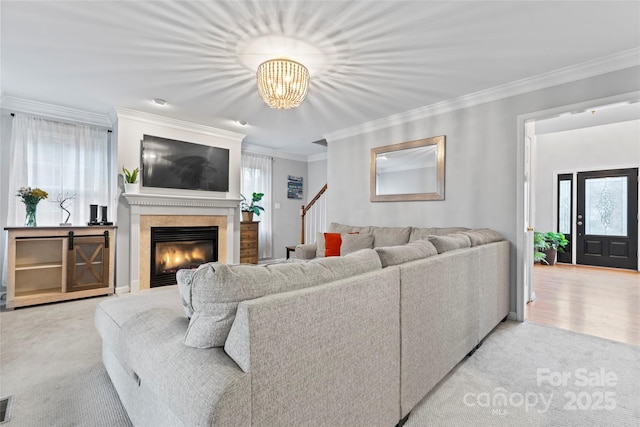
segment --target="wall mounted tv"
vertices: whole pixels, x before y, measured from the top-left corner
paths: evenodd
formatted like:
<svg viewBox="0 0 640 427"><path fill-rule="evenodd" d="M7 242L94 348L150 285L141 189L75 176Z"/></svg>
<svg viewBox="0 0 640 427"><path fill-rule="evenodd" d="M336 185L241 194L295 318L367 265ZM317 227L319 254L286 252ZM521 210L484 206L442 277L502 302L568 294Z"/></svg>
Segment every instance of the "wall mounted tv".
<svg viewBox="0 0 640 427"><path fill-rule="evenodd" d="M228 192L229 188L229 150L221 148L152 136L144 135L141 142L142 172L142 186L150 187Z"/></svg>

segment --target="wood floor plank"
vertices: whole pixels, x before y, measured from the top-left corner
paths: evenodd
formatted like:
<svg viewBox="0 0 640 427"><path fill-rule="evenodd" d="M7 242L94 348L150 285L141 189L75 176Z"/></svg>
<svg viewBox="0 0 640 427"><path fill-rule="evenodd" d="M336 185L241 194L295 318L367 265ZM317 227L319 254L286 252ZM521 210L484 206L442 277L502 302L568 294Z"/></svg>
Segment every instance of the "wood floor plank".
<svg viewBox="0 0 640 427"><path fill-rule="evenodd" d="M626 270L557 264L553 266L535 265L534 270L534 291L537 299L526 306L526 318L533 322L640 346L640 273Z"/></svg>

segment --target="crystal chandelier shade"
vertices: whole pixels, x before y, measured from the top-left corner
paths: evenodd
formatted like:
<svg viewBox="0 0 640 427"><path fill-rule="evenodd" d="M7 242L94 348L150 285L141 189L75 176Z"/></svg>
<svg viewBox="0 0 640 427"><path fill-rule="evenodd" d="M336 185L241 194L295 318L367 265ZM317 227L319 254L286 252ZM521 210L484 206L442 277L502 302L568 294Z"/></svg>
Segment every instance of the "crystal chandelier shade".
<svg viewBox="0 0 640 427"><path fill-rule="evenodd" d="M305 98L307 94L309 79L309 73L306 67L299 63L288 59L279 58L263 62L258 68L256 74L259 93L266 104L275 109L289 109L298 107Z"/></svg>

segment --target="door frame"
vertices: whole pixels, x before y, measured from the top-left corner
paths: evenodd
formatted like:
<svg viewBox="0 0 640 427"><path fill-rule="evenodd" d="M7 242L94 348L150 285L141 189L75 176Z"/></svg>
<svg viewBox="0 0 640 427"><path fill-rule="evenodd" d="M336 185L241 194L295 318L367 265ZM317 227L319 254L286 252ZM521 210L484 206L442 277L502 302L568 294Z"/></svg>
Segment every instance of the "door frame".
<svg viewBox="0 0 640 427"><path fill-rule="evenodd" d="M516 312L509 316L519 321L525 321L526 289L530 289L533 278L533 263L527 261L531 258L529 249L533 238L533 225L529 220L533 221L532 213L535 209L531 186L532 168L532 148L533 142L527 132L527 122L548 118L572 111L581 111L596 105L605 105L620 102L640 102L640 90L614 96L594 99L582 102L529 113L517 116L517 166L516 173L517 191L516 198L517 202L516 213Z"/></svg>

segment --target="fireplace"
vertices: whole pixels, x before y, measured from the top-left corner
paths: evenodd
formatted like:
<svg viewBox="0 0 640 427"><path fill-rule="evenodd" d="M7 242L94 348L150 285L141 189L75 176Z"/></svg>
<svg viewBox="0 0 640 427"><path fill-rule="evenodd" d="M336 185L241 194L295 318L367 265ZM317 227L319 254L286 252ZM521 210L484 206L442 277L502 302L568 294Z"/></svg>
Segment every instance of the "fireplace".
<svg viewBox="0 0 640 427"><path fill-rule="evenodd" d="M156 287L176 284L176 272L180 269L193 269L204 263L218 261L218 226L180 227L151 227L150 287Z"/></svg>

